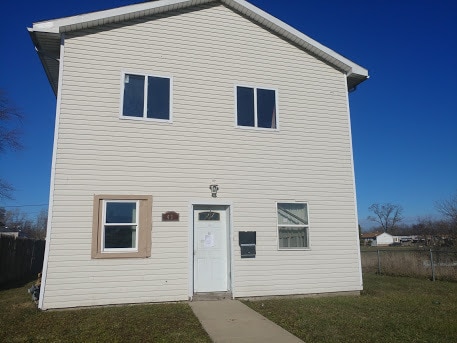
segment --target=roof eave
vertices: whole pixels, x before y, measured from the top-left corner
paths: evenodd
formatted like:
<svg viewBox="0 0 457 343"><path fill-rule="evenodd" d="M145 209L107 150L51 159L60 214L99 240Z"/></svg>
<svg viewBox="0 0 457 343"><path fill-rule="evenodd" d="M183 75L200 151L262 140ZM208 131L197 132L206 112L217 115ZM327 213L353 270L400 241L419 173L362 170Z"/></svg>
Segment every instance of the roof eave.
<svg viewBox="0 0 457 343"><path fill-rule="evenodd" d="M244 0L161 0L156 2L148 2L80 15L35 23L29 31L35 46L39 46L40 40L38 33L44 37L58 36L64 33L116 22L125 21L165 12L217 1L238 12L262 26L283 37L287 40L327 63L346 75L348 90L353 90L359 84L369 77L367 70L278 19ZM53 62L49 61L43 54L39 55L55 94L57 90L57 82L51 72Z"/></svg>
<svg viewBox="0 0 457 343"><path fill-rule="evenodd" d="M28 31L38 56L44 69L49 82L54 93L57 97L58 85L58 76L59 62L60 56L51 56L43 49L41 45L40 40L37 36L37 32L34 32L32 29L28 28ZM41 35L49 37L49 40L53 40L57 42L56 49L60 50L60 34L52 33L45 33L41 33ZM56 73L56 69L57 71L57 76Z"/></svg>

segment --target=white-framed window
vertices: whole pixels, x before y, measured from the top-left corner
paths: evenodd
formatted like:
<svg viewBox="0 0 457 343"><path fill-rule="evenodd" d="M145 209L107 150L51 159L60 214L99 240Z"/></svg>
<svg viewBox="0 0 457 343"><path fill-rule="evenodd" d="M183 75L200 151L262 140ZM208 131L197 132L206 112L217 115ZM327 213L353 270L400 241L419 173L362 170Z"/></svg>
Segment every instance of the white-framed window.
<svg viewBox="0 0 457 343"><path fill-rule="evenodd" d="M151 119L167 121L171 121L172 105L172 79L168 77L130 73L123 73L122 82L122 94L121 117L126 118L136 118Z"/></svg>
<svg viewBox="0 0 457 343"><path fill-rule="evenodd" d="M277 90L272 89L244 86L236 86L236 112L237 126L244 127L248 127L272 129L277 129Z"/></svg>
<svg viewBox="0 0 457 343"><path fill-rule="evenodd" d="M144 258L151 256L152 203L152 196L146 195L94 195L93 219L92 242L92 258L129 258L131 257Z"/></svg>
<svg viewBox="0 0 457 343"><path fill-rule="evenodd" d="M277 213L278 243L278 249L302 249L309 248L309 231L308 208L308 204L304 202L282 202L277 204Z"/></svg>
<svg viewBox="0 0 457 343"><path fill-rule="evenodd" d="M134 252L138 251L138 215L139 201L125 200L103 200L103 221L101 247L102 252Z"/></svg>

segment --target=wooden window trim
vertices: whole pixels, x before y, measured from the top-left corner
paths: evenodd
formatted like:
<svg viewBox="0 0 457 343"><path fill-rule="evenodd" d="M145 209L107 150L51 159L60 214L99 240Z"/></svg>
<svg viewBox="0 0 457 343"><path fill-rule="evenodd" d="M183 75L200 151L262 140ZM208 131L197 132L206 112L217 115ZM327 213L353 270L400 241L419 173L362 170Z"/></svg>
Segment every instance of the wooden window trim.
<svg viewBox="0 0 457 343"><path fill-rule="evenodd" d="M146 258L151 256L151 242L152 220L152 196L146 195L94 195L93 210L93 218L92 241L91 255L93 259L127 258ZM102 246L101 242L102 238L103 222L103 200L139 200L139 207L138 240L137 244L139 250L135 252L106 252L102 251Z"/></svg>

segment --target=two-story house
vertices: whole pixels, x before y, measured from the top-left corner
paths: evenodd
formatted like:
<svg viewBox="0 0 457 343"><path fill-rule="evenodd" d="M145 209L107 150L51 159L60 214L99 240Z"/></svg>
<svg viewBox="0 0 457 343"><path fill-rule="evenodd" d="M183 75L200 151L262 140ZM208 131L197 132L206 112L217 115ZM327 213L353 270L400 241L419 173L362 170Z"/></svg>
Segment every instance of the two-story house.
<svg viewBox="0 0 457 343"><path fill-rule="evenodd" d="M360 291L362 287L348 93L369 76L367 70L244 0L161 0L36 23L29 31L57 100L47 240L39 307L43 309L96 305L190 300L200 293L216 293L235 298Z"/></svg>

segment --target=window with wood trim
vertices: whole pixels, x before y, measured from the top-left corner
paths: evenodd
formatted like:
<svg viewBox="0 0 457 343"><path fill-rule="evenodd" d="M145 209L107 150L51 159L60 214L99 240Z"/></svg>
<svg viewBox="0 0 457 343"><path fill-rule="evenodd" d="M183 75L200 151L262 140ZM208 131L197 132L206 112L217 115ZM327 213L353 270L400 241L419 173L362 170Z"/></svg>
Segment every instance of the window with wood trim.
<svg viewBox="0 0 457 343"><path fill-rule="evenodd" d="M151 256L152 203L152 197L143 195L96 195L94 198L93 221L92 246L92 258L125 258L129 257L144 258Z"/></svg>

